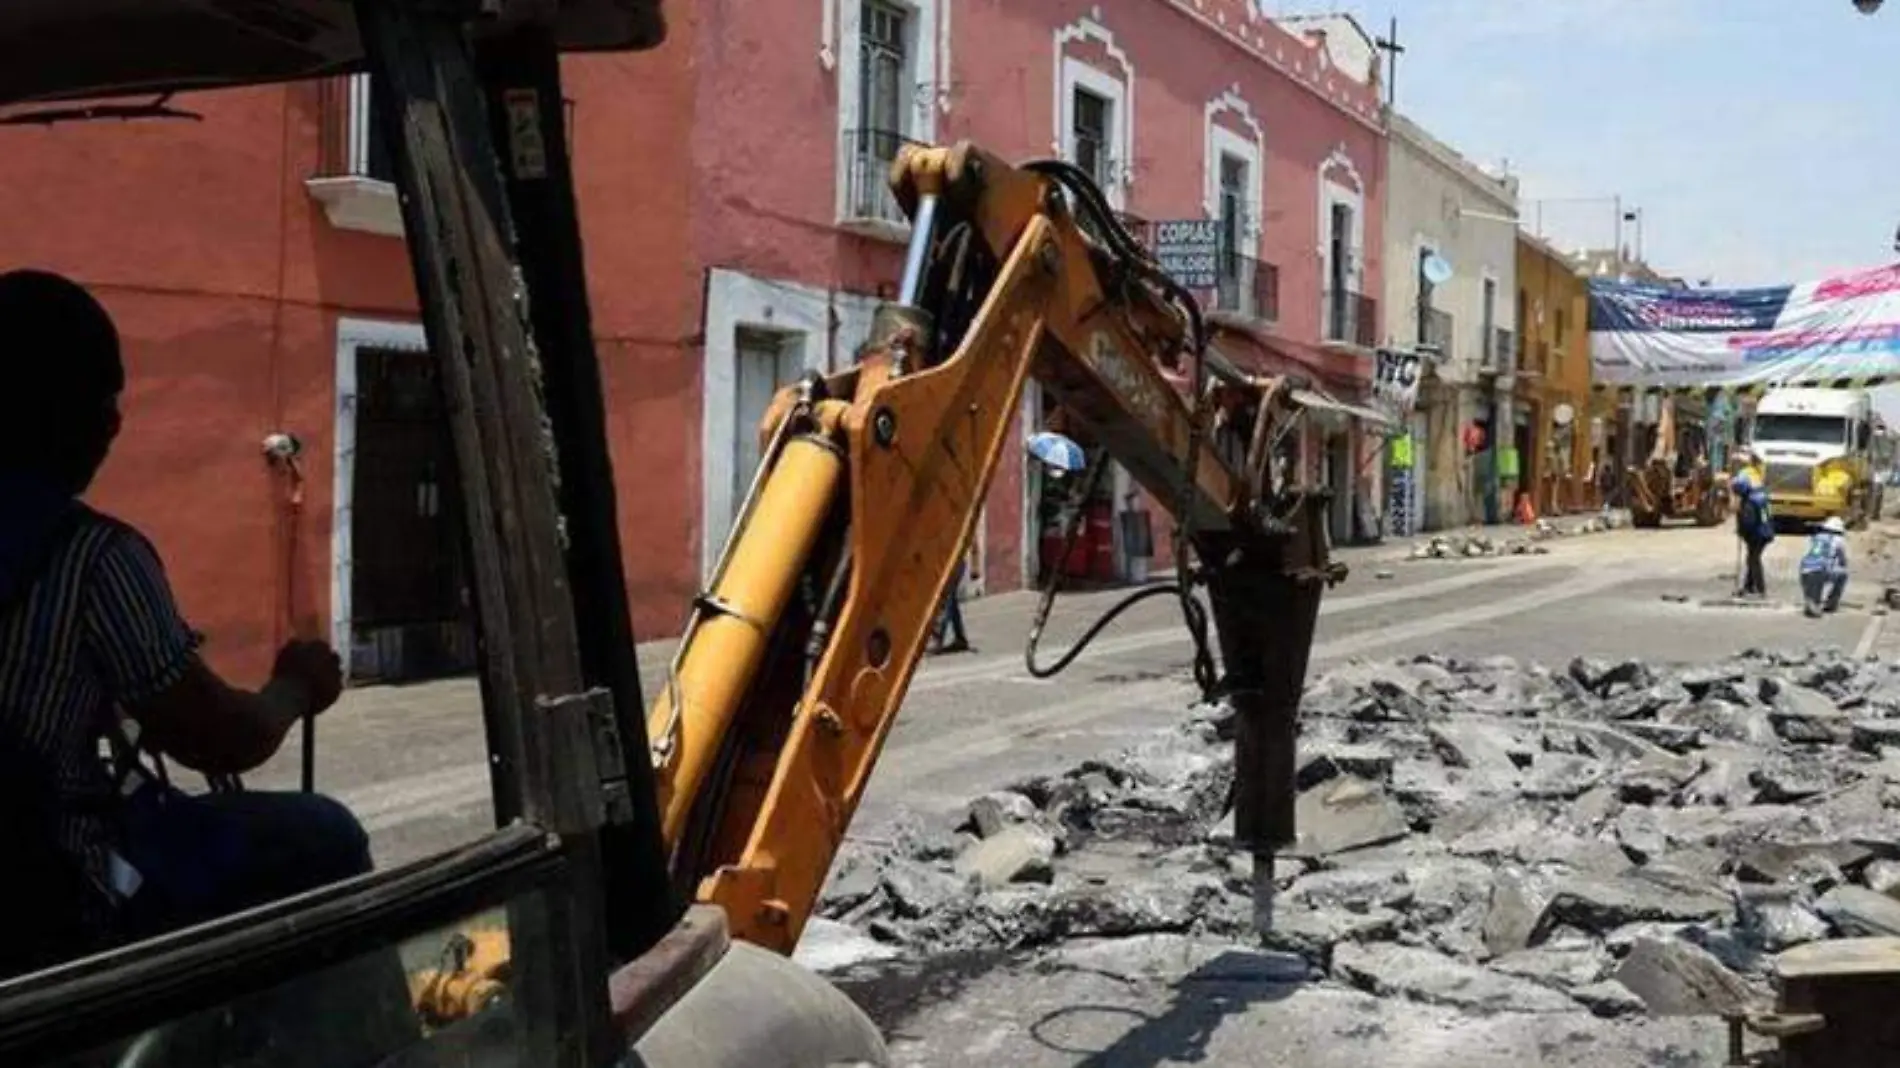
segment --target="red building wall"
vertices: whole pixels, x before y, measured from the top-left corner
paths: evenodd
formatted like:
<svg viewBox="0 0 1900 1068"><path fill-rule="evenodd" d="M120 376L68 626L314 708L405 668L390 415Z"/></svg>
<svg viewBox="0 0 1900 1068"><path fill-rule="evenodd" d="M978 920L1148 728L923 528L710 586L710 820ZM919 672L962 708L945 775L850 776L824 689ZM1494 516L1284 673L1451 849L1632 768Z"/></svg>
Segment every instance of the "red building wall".
<svg viewBox="0 0 1900 1068"><path fill-rule="evenodd" d="M313 85L194 95L187 102L205 121L79 124L0 128L0 266L34 266L61 271L92 287L118 321L127 364L126 427L91 496L96 504L141 527L159 545L188 618L208 635L208 657L240 678L260 681L294 614L327 621L335 324L338 313L413 317L413 291L400 241L332 230L301 185L316 163L316 93ZM301 437L310 489L298 525L295 593L291 591L289 511L259 448L265 435L283 428Z"/></svg>

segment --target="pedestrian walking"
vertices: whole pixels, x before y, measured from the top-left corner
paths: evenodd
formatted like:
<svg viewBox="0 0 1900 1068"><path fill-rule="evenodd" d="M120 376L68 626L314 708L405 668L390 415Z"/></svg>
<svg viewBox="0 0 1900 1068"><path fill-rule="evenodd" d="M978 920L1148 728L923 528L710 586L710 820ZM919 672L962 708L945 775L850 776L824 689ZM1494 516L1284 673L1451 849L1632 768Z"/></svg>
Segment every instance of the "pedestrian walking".
<svg viewBox="0 0 1900 1068"><path fill-rule="evenodd" d="M960 606L962 585L968 562L960 562L954 574L949 588L946 592L933 632L932 653L950 653L971 651Z"/></svg>
<svg viewBox="0 0 1900 1068"><path fill-rule="evenodd" d="M1775 537L1770 495L1752 454L1745 451L1738 454L1739 468L1731 486L1737 501L1736 528L1744 561L1740 571L1740 585L1737 597L1765 598L1767 594L1762 554Z"/></svg>
<svg viewBox="0 0 1900 1068"><path fill-rule="evenodd" d="M1804 612L1811 619L1838 610L1848 577L1848 560L1846 548L1846 526L1839 516L1828 518L1811 536L1805 553L1800 563L1800 577L1804 598Z"/></svg>

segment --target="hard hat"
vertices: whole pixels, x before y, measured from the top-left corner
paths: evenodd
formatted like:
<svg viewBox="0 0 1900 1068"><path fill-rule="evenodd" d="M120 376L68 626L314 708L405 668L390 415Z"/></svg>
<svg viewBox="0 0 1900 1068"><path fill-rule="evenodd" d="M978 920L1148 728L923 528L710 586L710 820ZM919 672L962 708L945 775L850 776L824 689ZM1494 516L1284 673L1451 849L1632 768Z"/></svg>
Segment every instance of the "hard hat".
<svg viewBox="0 0 1900 1068"><path fill-rule="evenodd" d="M1831 516L1822 525L1823 529L1829 532L1838 534L1845 533L1845 525L1842 519L1837 516Z"/></svg>

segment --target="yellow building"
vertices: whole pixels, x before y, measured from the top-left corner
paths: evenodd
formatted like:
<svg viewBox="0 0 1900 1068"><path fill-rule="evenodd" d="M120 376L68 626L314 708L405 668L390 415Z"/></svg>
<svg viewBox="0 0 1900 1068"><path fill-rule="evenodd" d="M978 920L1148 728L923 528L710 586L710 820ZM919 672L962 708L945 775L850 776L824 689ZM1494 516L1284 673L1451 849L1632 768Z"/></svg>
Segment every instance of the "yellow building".
<svg viewBox="0 0 1900 1068"><path fill-rule="evenodd" d="M1521 487L1529 492L1540 516L1582 510L1598 506L1592 475L1594 409L1591 402L1592 372L1587 331L1588 283L1565 255L1537 237L1519 231L1516 253L1518 343L1514 398L1530 410L1533 441L1527 453L1519 457Z"/></svg>

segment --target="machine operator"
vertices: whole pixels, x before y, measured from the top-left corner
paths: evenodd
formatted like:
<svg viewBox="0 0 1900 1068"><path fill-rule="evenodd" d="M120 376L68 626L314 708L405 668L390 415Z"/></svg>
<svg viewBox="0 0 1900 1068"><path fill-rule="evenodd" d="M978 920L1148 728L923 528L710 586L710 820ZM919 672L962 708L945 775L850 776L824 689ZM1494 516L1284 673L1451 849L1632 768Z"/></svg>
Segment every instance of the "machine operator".
<svg viewBox="0 0 1900 1068"><path fill-rule="evenodd" d="M209 776L233 776L255 768L275 754L292 725L333 705L340 693L340 662L323 642L292 641L278 652L270 681L258 692L231 686L200 658L198 635L185 624L153 544L132 526L80 503L119 435L125 378L117 329L102 306L75 282L43 271L0 273L0 365L8 379L0 391L0 787L2 854L24 868L38 907L14 913L26 943L9 938L0 976L200 921L365 872L371 864L366 835L347 808L323 795L235 791L191 796L154 776L141 754L157 754Z"/></svg>

